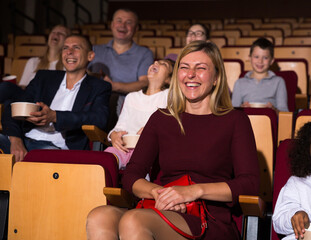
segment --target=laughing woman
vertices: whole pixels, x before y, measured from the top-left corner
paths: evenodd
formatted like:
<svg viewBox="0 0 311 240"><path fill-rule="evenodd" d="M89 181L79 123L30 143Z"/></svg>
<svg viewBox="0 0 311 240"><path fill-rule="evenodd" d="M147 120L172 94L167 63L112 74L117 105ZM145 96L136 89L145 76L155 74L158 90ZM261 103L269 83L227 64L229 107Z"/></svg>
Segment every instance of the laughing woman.
<svg viewBox="0 0 311 240"><path fill-rule="evenodd" d="M232 218L232 209L238 205L238 195L257 195L259 190L259 170L255 142L250 122L247 116L241 111L233 110L230 100L223 62L219 50L213 42L195 41L185 47L178 57L175 65L168 97L168 109L157 110L150 118L146 125L125 172L123 179L123 187L141 199L155 199L155 207L177 227L190 235L198 235L201 231L201 218L185 212L187 203L198 200L204 201L210 214L207 220L208 226L204 234L200 239L241 239L235 223ZM92 210L87 219L87 232L89 240L100 239L187 239L172 228L152 209L140 209L126 210L111 206L102 206ZM144 178L157 159L161 170L160 184L149 182ZM186 186L176 186L165 188L163 186L187 174L197 184Z"/></svg>

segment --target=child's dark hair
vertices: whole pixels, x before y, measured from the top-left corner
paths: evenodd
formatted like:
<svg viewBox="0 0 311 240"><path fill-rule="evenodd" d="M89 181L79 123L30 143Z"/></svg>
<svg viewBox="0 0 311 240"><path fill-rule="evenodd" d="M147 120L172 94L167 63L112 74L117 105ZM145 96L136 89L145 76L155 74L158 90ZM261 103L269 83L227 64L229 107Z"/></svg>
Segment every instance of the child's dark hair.
<svg viewBox="0 0 311 240"><path fill-rule="evenodd" d="M195 23L190 26L186 33L187 35L188 33L188 32L191 27L195 25L198 25L202 27L205 33L206 39L207 40L211 39L210 38L210 31L208 27L202 23L198 23L200 22L196 23Z"/></svg>
<svg viewBox="0 0 311 240"><path fill-rule="evenodd" d="M291 172L293 176L302 177L306 177L310 175L311 173L311 157L310 153L311 139L311 122L307 122L303 127L302 126L298 132L293 145L289 152L291 171Z"/></svg>
<svg viewBox="0 0 311 240"><path fill-rule="evenodd" d="M252 55L254 48L258 46L259 47L264 50L269 50L270 54L271 57L274 58L274 46L272 42L267 39L262 37L263 38L257 38L259 39L255 40L251 46L250 51L250 55Z"/></svg>

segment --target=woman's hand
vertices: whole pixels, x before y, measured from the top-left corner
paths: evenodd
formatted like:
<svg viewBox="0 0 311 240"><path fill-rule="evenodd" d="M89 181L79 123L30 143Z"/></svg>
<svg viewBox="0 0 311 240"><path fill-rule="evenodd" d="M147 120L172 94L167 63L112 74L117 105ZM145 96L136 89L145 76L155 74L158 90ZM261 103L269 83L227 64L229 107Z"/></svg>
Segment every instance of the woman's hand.
<svg viewBox="0 0 311 240"><path fill-rule="evenodd" d="M153 197L156 201L156 203L155 207L159 209L160 210L168 210L184 213L186 213L186 204L184 203L177 204L172 207L168 209L160 209L157 207L157 203L161 192L162 192L167 188L161 187L163 186L160 186L153 188L151 192L152 192Z"/></svg>
<svg viewBox="0 0 311 240"><path fill-rule="evenodd" d="M291 219L292 226L295 234L295 238L298 239L298 237L304 238L303 237L303 236L305 232L305 228L308 228L310 223L310 221L306 212L302 211L297 211Z"/></svg>
<svg viewBox="0 0 311 240"><path fill-rule="evenodd" d="M125 147L124 148L124 143L122 137L124 135L128 133L126 131L122 131L116 132L118 131L113 131L110 136L112 145L117 149L127 153L128 152L130 151Z"/></svg>
<svg viewBox="0 0 311 240"><path fill-rule="evenodd" d="M199 198L194 193L198 192L196 190L196 186L194 185L190 185L192 186L176 186L160 189L158 191L158 197L156 201L155 207L160 210L171 210L178 211L184 213L186 212L186 203L187 203L195 200Z"/></svg>

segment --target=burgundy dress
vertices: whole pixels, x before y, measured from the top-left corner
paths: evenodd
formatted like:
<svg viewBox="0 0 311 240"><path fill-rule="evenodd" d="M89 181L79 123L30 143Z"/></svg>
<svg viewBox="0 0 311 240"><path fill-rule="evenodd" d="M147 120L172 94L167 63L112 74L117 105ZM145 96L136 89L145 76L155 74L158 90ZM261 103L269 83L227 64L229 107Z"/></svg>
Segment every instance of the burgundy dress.
<svg viewBox="0 0 311 240"><path fill-rule="evenodd" d="M163 173L160 180L163 185L179 178L185 174L189 174L194 182L199 183L226 182L231 189L233 202L227 203L212 201L206 201L208 209L215 220L208 218L208 228L202 239L239 239L239 233L234 221L232 219L232 210L238 203L238 195L257 195L259 192L259 169L255 142L250 122L246 114L242 111L234 110L223 116L217 116L212 114L204 115L194 115L186 113L181 114L181 118L186 135L182 134L179 124L174 117L165 115L159 109L150 118L144 129L130 161L126 169L122 182L125 189L132 192L132 186L137 179L142 178L148 173L156 160L159 159L160 168ZM193 234L198 234L200 231L200 219L190 215L183 214Z"/></svg>

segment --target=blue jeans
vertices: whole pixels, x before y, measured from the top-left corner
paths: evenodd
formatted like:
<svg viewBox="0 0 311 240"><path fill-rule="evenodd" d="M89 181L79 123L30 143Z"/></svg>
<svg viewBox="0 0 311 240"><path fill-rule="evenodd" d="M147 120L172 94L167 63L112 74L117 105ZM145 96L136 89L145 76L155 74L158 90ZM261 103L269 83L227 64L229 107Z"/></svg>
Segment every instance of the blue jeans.
<svg viewBox="0 0 311 240"><path fill-rule="evenodd" d="M25 146L28 152L29 151L35 149L60 149L59 147L55 146L52 142L39 140L36 140L28 138L24 138L23 141ZM4 153L9 154L10 154L10 146L11 144L9 139L8 136L1 134L0 135L0 149L2 149Z"/></svg>

